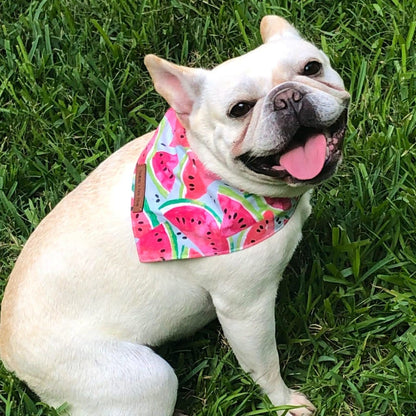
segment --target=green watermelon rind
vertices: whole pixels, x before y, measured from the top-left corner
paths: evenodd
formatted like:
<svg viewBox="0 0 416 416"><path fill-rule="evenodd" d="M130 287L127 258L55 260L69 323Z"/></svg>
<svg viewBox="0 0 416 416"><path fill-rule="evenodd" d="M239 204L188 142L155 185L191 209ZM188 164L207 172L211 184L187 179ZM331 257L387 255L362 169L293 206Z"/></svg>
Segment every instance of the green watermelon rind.
<svg viewBox="0 0 416 416"><path fill-rule="evenodd" d="M268 204L264 198L259 198L258 202L259 206L259 207L262 211L262 214L267 211L271 211L277 216L283 216L287 214L291 209L288 211L283 210L278 208L276 208Z"/></svg>
<svg viewBox="0 0 416 416"><path fill-rule="evenodd" d="M174 231L171 225L167 222L163 223L164 226L171 245L172 255L172 260L180 258L178 255L178 247L176 238L174 236Z"/></svg>
<svg viewBox="0 0 416 416"><path fill-rule="evenodd" d="M191 258L195 258L195 256L193 256L191 255L191 251L192 249L196 252L199 253L199 258L200 257L203 257L203 254L200 252L198 247L193 248L187 246L183 246L182 249L181 253L179 253L179 257L177 258L184 259ZM198 256L196 256L197 259L198 257Z"/></svg>
<svg viewBox="0 0 416 416"><path fill-rule="evenodd" d="M241 232L239 233L237 241L236 246L237 247L239 248L243 246L243 242L245 241L246 237L246 236L250 230L252 226L257 225L255 224L254 224L243 232Z"/></svg>
<svg viewBox="0 0 416 416"><path fill-rule="evenodd" d="M183 175L184 169L189 159L189 156L187 152L184 158L183 156L183 158L179 165L179 177L181 178L180 185L179 196L180 194L183 198L184 197L186 193L186 189L185 184L182 178L183 178Z"/></svg>
<svg viewBox="0 0 416 416"><path fill-rule="evenodd" d="M183 246L181 252L180 254L179 252L179 258L189 258L189 251L190 251L188 247L187 246Z"/></svg>
<svg viewBox="0 0 416 416"><path fill-rule="evenodd" d="M245 196L224 185L220 185L218 189L218 194L222 194L239 202L255 219L259 221L262 220L262 213L258 210L249 202L248 201Z"/></svg>
<svg viewBox="0 0 416 416"><path fill-rule="evenodd" d="M193 206L206 209L214 218L217 222L219 227L220 223L221 225L222 218L210 207L202 202L198 200L192 200L184 198L180 199L177 199L165 202L166 203L161 204L159 208L162 213L164 214L164 213L169 210L164 208L168 208L171 209L173 208L183 206Z"/></svg>
<svg viewBox="0 0 416 416"><path fill-rule="evenodd" d="M152 226L152 228L156 228L160 223L160 222L158 219L157 215L155 215L153 211L150 208L147 199L145 198L143 207L143 211L148 217Z"/></svg>

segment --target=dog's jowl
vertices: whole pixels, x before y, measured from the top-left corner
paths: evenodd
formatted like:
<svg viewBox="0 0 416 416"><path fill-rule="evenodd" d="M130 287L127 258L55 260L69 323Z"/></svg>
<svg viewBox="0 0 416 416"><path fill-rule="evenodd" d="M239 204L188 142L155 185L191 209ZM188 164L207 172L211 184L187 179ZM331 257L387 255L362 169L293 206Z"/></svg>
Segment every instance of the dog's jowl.
<svg viewBox="0 0 416 416"><path fill-rule="evenodd" d="M324 53L302 38L288 22L278 16L267 16L262 21L260 30L264 43L253 51L208 70L178 66L152 55L146 56L145 61L157 91L167 100L169 107L157 130L129 143L106 160L82 183L56 206L29 238L11 274L2 306L0 353L5 366L23 380L46 402L56 407L67 401L71 416L171 416L174 412L177 390L177 379L171 367L150 348L171 339L190 334L217 317L239 363L263 389L274 405L293 405L292 416L313 415L314 407L304 395L288 388L281 377L275 338L275 298L281 276L301 237L302 225L310 213L310 189L334 173L341 159L349 97L338 74L332 68Z"/></svg>

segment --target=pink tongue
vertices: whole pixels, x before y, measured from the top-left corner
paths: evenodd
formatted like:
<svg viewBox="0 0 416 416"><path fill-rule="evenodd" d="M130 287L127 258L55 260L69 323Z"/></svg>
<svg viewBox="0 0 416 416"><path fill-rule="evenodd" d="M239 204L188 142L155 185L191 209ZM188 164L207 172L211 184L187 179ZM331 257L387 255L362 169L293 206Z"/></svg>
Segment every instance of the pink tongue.
<svg viewBox="0 0 416 416"><path fill-rule="evenodd" d="M316 177L321 171L324 165L326 158L326 137L322 134L317 134L308 139L304 146L300 146L289 151L281 156L280 161L280 165L295 178L302 180L307 180Z"/></svg>

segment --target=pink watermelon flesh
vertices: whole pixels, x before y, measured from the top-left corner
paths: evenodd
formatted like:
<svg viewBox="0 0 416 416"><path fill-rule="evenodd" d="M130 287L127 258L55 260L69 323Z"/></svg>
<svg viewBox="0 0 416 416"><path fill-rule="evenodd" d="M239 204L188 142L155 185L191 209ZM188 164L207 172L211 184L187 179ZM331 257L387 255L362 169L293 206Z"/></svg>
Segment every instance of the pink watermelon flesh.
<svg viewBox="0 0 416 416"><path fill-rule="evenodd" d="M173 137L171 142L168 146L173 147L180 146L187 147L189 146L186 138L186 133L184 127L180 127L175 129L173 133Z"/></svg>
<svg viewBox="0 0 416 416"><path fill-rule="evenodd" d="M155 174L157 178L161 184L167 191L171 191L175 181L175 176L173 172L178 163L178 156L162 151L158 151L152 159L152 166Z"/></svg>
<svg viewBox="0 0 416 416"><path fill-rule="evenodd" d="M186 189L185 198L192 199L198 199L207 192L207 186L205 186L203 179L200 173L204 174L203 173L205 168L196 156L191 152L187 153L189 157L184 167L182 175L182 179Z"/></svg>
<svg viewBox="0 0 416 416"><path fill-rule="evenodd" d="M228 240L222 236L217 223L213 216L204 208L197 206L181 206L179 207L175 207L164 213L164 215L170 222L182 232L187 235L192 242L205 254L214 254L228 252L229 250Z"/></svg>
<svg viewBox="0 0 416 416"><path fill-rule="evenodd" d="M247 235L244 244L244 248L246 248L261 241L273 233L274 229L274 214L270 211L266 211L264 214L264 220L252 226Z"/></svg>
<svg viewBox="0 0 416 416"><path fill-rule="evenodd" d="M307 141L304 146L300 146L293 149L282 155L279 162L289 174L298 179L303 180L307 180L312 179L318 175L322 170L326 159L326 149L327 145L325 136L322 134L318 134L310 137Z"/></svg>
<svg viewBox="0 0 416 416"><path fill-rule="evenodd" d="M224 213L223 222L222 220L221 229L224 236L228 237L248 228L250 226L255 222L255 218L253 216L241 203L234 199L222 194L218 194L218 200L222 209Z"/></svg>
<svg viewBox="0 0 416 416"><path fill-rule="evenodd" d="M151 228L150 222L145 213L144 212L140 212L140 213L135 214L136 218L135 225L136 225L135 236L138 238L140 238L148 232Z"/></svg>
<svg viewBox="0 0 416 416"><path fill-rule="evenodd" d="M171 243L167 232L163 224L157 225L157 227L141 237L138 244L139 244L138 248L140 260L145 262L148 261L164 260L168 260L172 259L172 252Z"/></svg>

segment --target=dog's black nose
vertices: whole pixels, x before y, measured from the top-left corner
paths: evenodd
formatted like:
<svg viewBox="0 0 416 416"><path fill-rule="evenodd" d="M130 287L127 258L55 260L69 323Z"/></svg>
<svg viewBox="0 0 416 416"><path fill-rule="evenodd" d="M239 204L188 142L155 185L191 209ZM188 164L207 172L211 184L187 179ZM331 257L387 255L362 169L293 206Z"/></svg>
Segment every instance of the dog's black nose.
<svg viewBox="0 0 416 416"><path fill-rule="evenodd" d="M301 107L301 103L303 95L299 90L292 88L288 88L281 91L278 91L274 98L274 107L276 111L287 109L293 109L297 113Z"/></svg>

